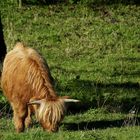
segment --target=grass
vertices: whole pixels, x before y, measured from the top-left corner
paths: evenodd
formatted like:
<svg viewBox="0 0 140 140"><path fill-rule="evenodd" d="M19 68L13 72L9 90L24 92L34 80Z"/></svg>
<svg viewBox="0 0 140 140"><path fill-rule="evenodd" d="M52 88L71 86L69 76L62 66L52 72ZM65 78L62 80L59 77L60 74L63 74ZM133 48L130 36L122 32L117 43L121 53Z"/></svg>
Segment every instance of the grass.
<svg viewBox="0 0 140 140"><path fill-rule="evenodd" d="M130 139L134 140L139 139L140 134L139 133L140 128L133 122L135 122L134 118L132 123L131 124L127 122L127 124L125 123L128 117L128 114L114 113L109 113L102 109L91 109L86 112L82 114L70 115L66 117L60 127L60 129L58 133L49 133L42 131L41 127L35 122L32 128L26 130L24 133L18 134L15 131L12 122L10 118L2 118L0 122L0 130L1 128L0 135L2 140L12 140L19 139L23 140L27 139L34 140L40 139L43 140L47 138L48 139L67 140L72 139L77 140L75 139L84 140L110 140L108 139L115 140L121 140L119 139L126 140Z"/></svg>
<svg viewBox="0 0 140 140"><path fill-rule="evenodd" d="M57 92L61 95L67 95L81 100L81 104L77 105L71 105L70 110L60 128L60 132L55 134L49 134L45 132L37 125L21 134L16 134L11 119L7 118L1 117L0 122L0 139L6 140L11 139L66 139L77 139L114 140L126 140L130 139L135 140L139 140L139 127L131 124L138 124L130 120L126 120L129 114L129 109L134 109L138 110L140 103L139 93L140 83L140 42L139 38L140 34L140 8L134 1L130 3L126 2L116 2L102 1L95 2L95 0L87 1L80 1L75 4L61 3L46 5L26 5L21 8L19 8L17 3L13 0L10 1L6 0L4 1L0 1L0 6L2 21L4 28L5 41L9 50L11 50L18 39L23 41L29 46L38 50L48 62L52 74L55 79ZM5 98L0 94L1 113L3 117L4 110L9 107ZM137 121L139 121L139 117L136 117ZM74 115L70 113L77 113ZM124 127L124 122L126 123Z"/></svg>

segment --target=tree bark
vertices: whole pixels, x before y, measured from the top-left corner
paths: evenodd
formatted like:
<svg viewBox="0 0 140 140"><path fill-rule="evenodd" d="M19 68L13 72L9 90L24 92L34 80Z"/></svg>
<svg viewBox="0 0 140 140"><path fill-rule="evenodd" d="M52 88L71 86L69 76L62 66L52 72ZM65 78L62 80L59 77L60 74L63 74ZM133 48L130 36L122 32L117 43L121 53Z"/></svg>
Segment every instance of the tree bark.
<svg viewBox="0 0 140 140"><path fill-rule="evenodd" d="M7 51L5 41L4 42L3 28L1 18L0 16L0 72L1 70L3 61Z"/></svg>

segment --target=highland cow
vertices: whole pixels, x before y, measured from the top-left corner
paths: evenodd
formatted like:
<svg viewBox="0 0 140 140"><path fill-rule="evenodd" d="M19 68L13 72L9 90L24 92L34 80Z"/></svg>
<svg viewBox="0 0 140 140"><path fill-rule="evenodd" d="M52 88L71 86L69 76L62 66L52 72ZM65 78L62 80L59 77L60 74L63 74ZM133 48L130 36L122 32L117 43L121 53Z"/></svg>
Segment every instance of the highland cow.
<svg viewBox="0 0 140 140"><path fill-rule="evenodd" d="M57 131L60 123L63 119L67 108L66 106L67 102L78 102L78 100L68 98L67 96L61 97L58 96L54 89L53 84L53 80L48 66L44 59L40 56L38 52L31 48L26 47L24 44L19 42L15 45L14 49L9 52L6 56L4 61L2 75L1 83L4 94L10 103L12 107L13 111L13 118L15 127L17 132L21 132L24 131L25 127L29 127L31 123L31 116L32 112L34 112L37 119L45 131L46 130L50 132L54 132Z"/></svg>

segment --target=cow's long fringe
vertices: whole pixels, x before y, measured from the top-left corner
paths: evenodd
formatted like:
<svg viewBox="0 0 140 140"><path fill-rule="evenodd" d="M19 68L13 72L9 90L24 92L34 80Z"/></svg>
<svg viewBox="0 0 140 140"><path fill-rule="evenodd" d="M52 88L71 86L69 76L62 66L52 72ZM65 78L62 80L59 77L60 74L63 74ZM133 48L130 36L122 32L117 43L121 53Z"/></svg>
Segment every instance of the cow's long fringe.
<svg viewBox="0 0 140 140"><path fill-rule="evenodd" d="M57 100L59 101L49 101L42 103L36 113L36 116L39 122L40 121L46 122L50 124L57 124L57 122L60 122L64 115L66 111L65 104L62 100Z"/></svg>

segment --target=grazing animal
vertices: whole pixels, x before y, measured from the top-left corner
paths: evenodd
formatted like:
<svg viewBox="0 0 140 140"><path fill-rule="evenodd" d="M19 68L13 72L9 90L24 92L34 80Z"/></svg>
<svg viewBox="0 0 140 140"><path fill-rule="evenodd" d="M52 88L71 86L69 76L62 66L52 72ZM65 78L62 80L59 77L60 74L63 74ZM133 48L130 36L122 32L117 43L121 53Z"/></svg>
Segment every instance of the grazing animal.
<svg viewBox="0 0 140 140"><path fill-rule="evenodd" d="M76 100L68 98L67 96L59 97L56 93L53 86L53 80L48 66L44 59L40 56L38 52L31 48L26 47L23 43L20 42L15 45L14 49L9 52L6 56L4 61L2 75L1 83L4 94L7 98L11 105L13 110L13 118L15 126L17 132L21 132L25 130L23 129L31 124L31 112L35 112L36 117L39 122L45 131L46 130L50 132L54 132L57 131L60 123L63 119L67 108L66 107L67 102L79 102L79 100Z"/></svg>

